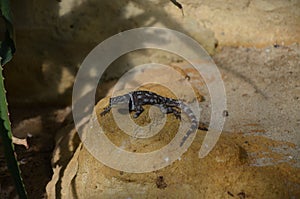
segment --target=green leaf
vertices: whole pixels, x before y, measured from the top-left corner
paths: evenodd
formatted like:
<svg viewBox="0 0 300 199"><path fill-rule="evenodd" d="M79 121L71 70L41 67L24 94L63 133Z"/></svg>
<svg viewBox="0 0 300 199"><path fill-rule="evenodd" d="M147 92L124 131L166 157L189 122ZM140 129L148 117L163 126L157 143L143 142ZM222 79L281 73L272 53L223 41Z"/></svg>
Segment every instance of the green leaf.
<svg viewBox="0 0 300 199"><path fill-rule="evenodd" d="M8 168L13 178L15 183L16 189L21 199L26 199L27 197L26 191L23 182L21 175L21 174L18 163L15 156L14 146L12 142L12 134L10 122L8 112L8 110L6 98L4 84L4 80L2 72L3 68L0 64L0 129L1 137L3 141L3 145ZM1 58L0 56L0 60L1 62Z"/></svg>
<svg viewBox="0 0 300 199"><path fill-rule="evenodd" d="M8 0L0 0L0 12L1 16L5 23L6 30L5 35L3 39L0 43L0 133L3 141L3 145L8 167L9 170L15 183L16 189L20 198L25 199L27 198L25 187L22 179L21 174L18 163L15 156L14 146L12 140L12 134L8 111L8 106L6 98L6 93L4 85L4 80L2 72L3 69L2 66L12 59L14 52L15 52L14 33L10 8Z"/></svg>
<svg viewBox="0 0 300 199"><path fill-rule="evenodd" d="M0 12L1 16L4 21L6 29L4 40L0 42L0 57L2 58L0 63L1 63L2 66L12 59L13 55L14 54L16 50L15 47L14 36L14 32L12 20L12 14L11 16L9 1L7 0L0 0Z"/></svg>

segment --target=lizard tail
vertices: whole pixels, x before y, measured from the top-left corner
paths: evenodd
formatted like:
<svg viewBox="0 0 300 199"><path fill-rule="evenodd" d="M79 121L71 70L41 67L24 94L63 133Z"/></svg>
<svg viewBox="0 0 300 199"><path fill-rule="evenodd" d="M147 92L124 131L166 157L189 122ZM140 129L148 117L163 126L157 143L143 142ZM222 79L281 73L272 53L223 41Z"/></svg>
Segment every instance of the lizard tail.
<svg viewBox="0 0 300 199"><path fill-rule="evenodd" d="M198 122L196 117L192 110L191 111L190 107L185 104L186 103L180 102L180 107L183 112L189 117L191 121L191 125L189 129L185 135L182 139L181 144L180 142L180 146L181 148L190 135L196 131L198 127Z"/></svg>

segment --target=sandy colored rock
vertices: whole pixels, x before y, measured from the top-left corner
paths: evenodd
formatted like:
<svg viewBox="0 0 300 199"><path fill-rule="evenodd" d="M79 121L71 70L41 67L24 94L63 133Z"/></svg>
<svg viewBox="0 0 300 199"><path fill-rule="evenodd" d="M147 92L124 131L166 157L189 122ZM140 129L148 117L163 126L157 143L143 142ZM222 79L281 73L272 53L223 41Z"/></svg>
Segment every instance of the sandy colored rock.
<svg viewBox="0 0 300 199"><path fill-rule="evenodd" d="M241 134L230 134L224 133L221 137L211 153L203 159L199 159L198 154L201 145L206 132L198 131L196 137L192 144L187 151L180 158L170 165L160 170L146 173L129 173L113 169L101 163L86 149L84 145L79 147L64 171L64 175L60 177L61 185L60 190L54 189L55 181L48 185L48 195L52 198L58 197L65 198L180 198L229 198L233 197L248 198L287 198L300 196L296 188L300 182L300 178L296 175L300 170L287 165L283 165L259 167L251 166L252 159L248 155L249 151L261 151L261 149L251 143L259 143L253 139L245 137ZM159 140L155 136L141 141L137 140L131 140L131 144L123 149L138 152L142 152L157 149L169 142L170 138L176 134L176 127L179 122L176 118L170 115L164 127L159 134ZM103 126L104 132L112 142L118 146L124 139L128 139L126 134L116 127L115 122L112 118L111 112L103 117L98 117L98 122ZM135 121L139 124L148 123L148 115L149 107L145 106L145 112ZM104 99L97 104L95 108L98 115L107 104L108 99ZM286 144L267 140L274 145ZM158 92L160 87L154 87ZM247 139L247 148L244 140ZM142 162L137 162L134 164L142 164ZM264 142L262 139L262 146Z"/></svg>

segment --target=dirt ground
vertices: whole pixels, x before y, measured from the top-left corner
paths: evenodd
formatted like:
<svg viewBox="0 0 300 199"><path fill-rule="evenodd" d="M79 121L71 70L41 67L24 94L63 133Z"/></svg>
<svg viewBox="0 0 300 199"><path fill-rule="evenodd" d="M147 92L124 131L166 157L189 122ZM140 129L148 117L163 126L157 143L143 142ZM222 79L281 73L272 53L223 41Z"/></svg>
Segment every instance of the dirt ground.
<svg viewBox="0 0 300 199"><path fill-rule="evenodd" d="M272 46L263 49L245 48L234 48L224 47L213 57L222 74L226 89L229 115L224 128L225 132L238 132L247 137L256 145L246 152L252 158L251 165L260 167L269 165L270 166L285 163L294 168L300 168L300 83L299 79L300 73L300 45L291 46ZM15 146L29 198L45 198L45 187L52 177L52 169L51 162L52 152L55 146L55 133L71 122L70 107L49 107L45 106L15 107L11 105L10 110L13 129L15 135L21 137L29 133L33 136L28 140L30 147L27 151L23 146ZM0 158L0 198L15 198L15 193L12 181L8 173L2 152ZM300 187L300 178L295 177L294 187ZM207 123L209 115L204 114L202 123ZM205 93L206 87L198 87ZM275 144L265 137L280 143ZM209 100L202 105L208 107Z"/></svg>

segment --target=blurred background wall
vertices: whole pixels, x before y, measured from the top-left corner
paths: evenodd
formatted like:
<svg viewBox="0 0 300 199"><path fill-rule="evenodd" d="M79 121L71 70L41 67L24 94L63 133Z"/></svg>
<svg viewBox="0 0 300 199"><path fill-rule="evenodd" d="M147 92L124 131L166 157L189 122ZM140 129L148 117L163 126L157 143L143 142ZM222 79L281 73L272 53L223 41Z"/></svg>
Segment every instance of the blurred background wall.
<svg viewBox="0 0 300 199"><path fill-rule="evenodd" d="M276 44L287 45L300 42L300 0L212 0L208 1L200 0L184 0L178 1L184 6L184 14L168 0L153 0L149 1L135 0L68 0L46 1L34 0L22 1L12 0L12 7L16 31L17 51L13 60L5 66L6 85L8 92L9 102L15 105L36 104L48 104L65 105L71 103L72 86L78 69L81 63L90 51L102 41L115 34L133 28L149 26L165 27L180 31L189 35L199 42L210 54L214 54L224 46L242 46L259 48ZM133 65L151 60L154 56L164 63L170 63L170 56L159 52L154 53L149 56L143 56L143 52L138 52L130 56L124 57L115 63L107 78L116 77Z"/></svg>

